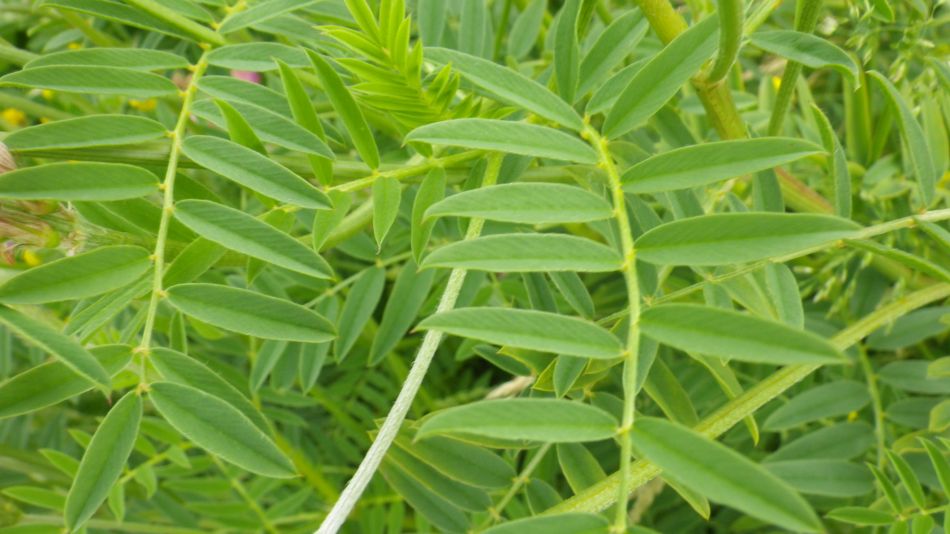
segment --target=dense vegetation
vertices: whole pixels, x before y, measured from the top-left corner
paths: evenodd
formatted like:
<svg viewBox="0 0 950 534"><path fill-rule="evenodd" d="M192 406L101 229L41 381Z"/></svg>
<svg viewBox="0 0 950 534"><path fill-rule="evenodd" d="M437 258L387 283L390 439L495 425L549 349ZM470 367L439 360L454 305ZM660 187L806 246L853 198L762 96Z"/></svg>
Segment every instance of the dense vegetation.
<svg viewBox="0 0 950 534"><path fill-rule="evenodd" d="M590 533L827 531L913 533L950 532L950 237L948 7L943 0L46 0L0 0L0 533L388 532Z"/></svg>

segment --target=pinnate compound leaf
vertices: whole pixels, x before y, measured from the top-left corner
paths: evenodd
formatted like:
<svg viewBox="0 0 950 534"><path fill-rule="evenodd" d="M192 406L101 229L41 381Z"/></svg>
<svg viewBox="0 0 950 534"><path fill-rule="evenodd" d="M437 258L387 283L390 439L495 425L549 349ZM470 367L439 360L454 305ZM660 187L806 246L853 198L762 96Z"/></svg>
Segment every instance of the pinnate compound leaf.
<svg viewBox="0 0 950 534"><path fill-rule="evenodd" d="M619 270L623 260L614 249L586 238L559 234L502 234L455 242L433 251L423 260L422 268L446 267L503 272L535 272L558 271L599 272Z"/></svg>
<svg viewBox="0 0 950 534"><path fill-rule="evenodd" d="M278 200L307 208L321 209L330 208L332 204L325 194L285 167L250 149L228 140L209 136L192 136L185 139L182 145L182 152L194 162L241 185Z"/></svg>
<svg viewBox="0 0 950 534"><path fill-rule="evenodd" d="M162 124L148 118L128 115L92 115L83 117L40 124L14 131L4 139L4 143L11 149L20 151L75 148L134 144L164 137L167 131Z"/></svg>
<svg viewBox="0 0 950 534"><path fill-rule="evenodd" d="M625 191L636 193L653 193L670 191L703 185L776 167L805 157L823 152L822 148L809 142L791 138L761 138L714 142L680 148L651 157L635 165L625 172L622 177Z"/></svg>
<svg viewBox="0 0 950 534"><path fill-rule="evenodd" d="M589 513L574 512L563 514L529 517L506 522L483 531L483 534L605 534L609 531L608 522L604 517Z"/></svg>
<svg viewBox="0 0 950 534"><path fill-rule="evenodd" d="M27 200L90 201L106 201L121 200L142 197L158 191L158 182L155 175L142 168L128 164L91 162L56 162L34 167L28 167L8 172L0 175L0 198Z"/></svg>
<svg viewBox="0 0 950 534"><path fill-rule="evenodd" d="M9 308L0 307L0 323L30 343L55 356L71 369L94 383L104 391L108 391L112 388L110 375L99 361L74 338L64 335L47 325Z"/></svg>
<svg viewBox="0 0 950 534"><path fill-rule="evenodd" d="M475 217L506 222L537 224L583 222L607 219L613 215L611 206L601 197L580 188L561 184L535 183L511 183L466 191L451 196L429 207L425 214L427 218L445 216Z"/></svg>
<svg viewBox="0 0 950 534"><path fill-rule="evenodd" d="M705 61L712 57L716 50L718 37L718 17L710 16L679 35L657 54L636 73L606 115L602 133L609 138L616 138L628 132L648 119L670 100L685 83L698 72Z"/></svg>
<svg viewBox="0 0 950 534"><path fill-rule="evenodd" d="M827 341L812 333L748 314L724 309L692 304L665 304L648 308L641 316L640 325L644 334L662 343L688 352L752 362L781 365L815 363L846 363L844 357Z"/></svg>
<svg viewBox="0 0 950 534"><path fill-rule="evenodd" d="M537 82L511 69L485 59L454 50L442 48L425 48L425 57L441 64L451 64L452 68L460 73L472 83L496 96L503 101L522 108L574 130L580 130L584 127L581 118L566 102Z"/></svg>
<svg viewBox="0 0 950 534"><path fill-rule="evenodd" d="M591 147L580 140L565 133L551 128L524 123L500 120L471 118L452 120L434 123L419 127L407 134L406 141L414 141L476 149L490 150L543 158L548 158L590 164L597 163L597 155Z"/></svg>
<svg viewBox="0 0 950 534"><path fill-rule="evenodd" d="M310 248L288 235L268 224L238 210L214 202L203 200L183 200L175 205L175 217L186 226L205 238L233 250L275 265L316 278L326 279L332 277L332 268Z"/></svg>
<svg viewBox="0 0 950 534"><path fill-rule="evenodd" d="M715 214L682 219L661 225L645 233L636 243L638 259L651 263L663 265L695 265L714 266L756 261L802 252L853 236L860 227L849 220L825 215L803 214L765 213L738 213Z"/></svg>
<svg viewBox="0 0 950 534"><path fill-rule="evenodd" d="M70 256L29 269L10 279L0 286L0 302L11 304L37 304L89 297L107 292L135 281L151 267L150 253L141 247L122 245L101 247L75 256Z"/></svg>
<svg viewBox="0 0 950 534"><path fill-rule="evenodd" d="M0 384L0 418L5 418L25 414L63 401L90 390L95 384L74 371L64 363L57 361L49 361L12 377ZM132 355L131 348L124 345L104 345L90 349L90 353L101 363L109 375L114 375L128 364Z"/></svg>
<svg viewBox="0 0 950 534"><path fill-rule="evenodd" d="M597 407L567 400L518 398L499 400L484 400L439 411L424 420L417 432L416 439L422 439L429 435L448 434L473 435L495 438L552 442L572 442L595 441L611 438L617 431L617 423L613 416Z"/></svg>
<svg viewBox="0 0 950 534"><path fill-rule="evenodd" d="M637 420L632 431L633 446L648 460L661 468L665 474L695 490L712 500L737 509L749 515L791 530L813 532L822 530L820 522L806 501L784 482L757 464L725 446L710 440L687 428L665 420L646 417Z"/></svg>
<svg viewBox="0 0 950 534"><path fill-rule="evenodd" d="M149 398L163 418L190 441L229 462L253 473L274 478L289 478L295 476L295 469L292 463L260 429L238 409L220 398L190 386L168 382L157 382L150 385Z"/></svg>
<svg viewBox="0 0 950 534"><path fill-rule="evenodd" d="M858 67L847 53L829 41L813 34L789 30L776 30L752 33L748 38L753 45L766 51L783 57L811 68L820 68L831 67L848 77L854 82L858 75Z"/></svg>
<svg viewBox="0 0 950 534"><path fill-rule="evenodd" d="M0 85L5 85L55 90L64 92L118 95L134 98L145 98L172 95L178 92L177 87L167 78L151 73L122 68L98 66L46 66L27 69L11 73L0 78Z"/></svg>
<svg viewBox="0 0 950 534"><path fill-rule="evenodd" d="M419 328L442 331L449 334L481 340L490 343L547 352L599 359L611 359L621 357L621 344L617 337L600 326L582 319L541 311L486 307L482 308L465 308L448 311L431 316L420 323Z"/></svg>
<svg viewBox="0 0 950 534"><path fill-rule="evenodd" d="M177 285L167 289L169 302L184 313L219 327L239 333L266 339L319 343L331 340L335 337L335 329L327 319L304 307L288 301L247 290L220 285L195 283Z"/></svg>
<svg viewBox="0 0 950 534"><path fill-rule="evenodd" d="M66 500L64 516L67 527L72 531L81 527L96 511L108 496L113 486L120 476L131 453L136 439L142 415L142 398L134 391L130 391L112 407L96 431L84 454Z"/></svg>

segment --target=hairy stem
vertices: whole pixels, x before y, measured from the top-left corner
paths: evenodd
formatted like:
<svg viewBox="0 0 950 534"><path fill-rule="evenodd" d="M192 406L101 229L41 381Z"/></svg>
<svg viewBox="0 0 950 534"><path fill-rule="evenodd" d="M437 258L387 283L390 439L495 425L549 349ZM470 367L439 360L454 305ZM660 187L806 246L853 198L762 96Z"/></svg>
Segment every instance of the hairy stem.
<svg viewBox="0 0 950 534"><path fill-rule="evenodd" d="M371 480L396 436L420 388L429 366L443 337L441 332L429 329L424 337L406 380L370 448L337 501L317 531L317 534L335 534L341 527ZM439 314L454 308L468 270L457 268L452 270L436 311ZM497 180L503 156L499 154L490 154L481 187L492 186ZM480 235L484 223L484 219L474 218L470 220L465 239L473 239Z"/></svg>

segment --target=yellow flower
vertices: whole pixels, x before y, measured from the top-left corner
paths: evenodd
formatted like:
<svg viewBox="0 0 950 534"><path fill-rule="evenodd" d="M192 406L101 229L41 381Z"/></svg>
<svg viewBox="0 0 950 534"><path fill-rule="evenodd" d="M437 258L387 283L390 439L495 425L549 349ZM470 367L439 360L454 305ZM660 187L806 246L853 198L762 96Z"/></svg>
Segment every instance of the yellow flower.
<svg viewBox="0 0 950 534"><path fill-rule="evenodd" d="M157 102L153 97L148 99L144 100L131 99L128 104L134 109L145 112L151 111L156 108Z"/></svg>
<svg viewBox="0 0 950 534"><path fill-rule="evenodd" d="M26 115L21 110L14 108L5 108L0 115L4 121L13 126L22 126L26 124Z"/></svg>
<svg viewBox="0 0 950 534"><path fill-rule="evenodd" d="M778 91L781 85L781 78L777 76L773 76L771 79L774 90Z"/></svg>
<svg viewBox="0 0 950 534"><path fill-rule="evenodd" d="M82 45L79 43L72 42L74 43L69 43L67 46L68 49L73 50L77 50L82 48Z"/></svg>
<svg viewBox="0 0 950 534"><path fill-rule="evenodd" d="M53 99L54 95L54 94L53 90L45 89L41 91L41 95L44 99L48 101Z"/></svg>
<svg viewBox="0 0 950 534"><path fill-rule="evenodd" d="M38 265L42 263L41 259L32 249L28 249L22 253L22 259L28 266L33 267Z"/></svg>

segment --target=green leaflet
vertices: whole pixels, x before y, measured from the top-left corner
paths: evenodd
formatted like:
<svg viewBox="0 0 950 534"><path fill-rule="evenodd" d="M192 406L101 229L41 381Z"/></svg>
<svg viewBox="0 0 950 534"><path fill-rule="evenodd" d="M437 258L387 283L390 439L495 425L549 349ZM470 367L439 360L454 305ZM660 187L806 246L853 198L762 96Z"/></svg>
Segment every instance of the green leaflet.
<svg viewBox="0 0 950 534"><path fill-rule="evenodd" d="M557 271L600 272L619 270L623 261L620 255L612 248L588 239L563 234L501 234L456 242L432 251L423 261L421 268L446 267L503 272L534 272Z"/></svg>
<svg viewBox="0 0 950 534"><path fill-rule="evenodd" d="M148 118L126 115L92 115L83 117L41 124L17 130L5 137L3 142L11 149L21 151L34 150L75 148L134 144L164 137L167 129L161 124Z"/></svg>
<svg viewBox="0 0 950 534"><path fill-rule="evenodd" d="M827 513L826 517L838 521L864 526L884 526L891 525L895 520L894 516L887 512L860 507L850 506L844 507L836 508Z"/></svg>
<svg viewBox="0 0 950 534"><path fill-rule="evenodd" d="M8 280L0 286L0 302L8 304L36 304L89 297L109 291L135 281L151 267L150 253L141 247L118 245L98 248L75 256L67 257L29 269Z"/></svg>
<svg viewBox="0 0 950 534"><path fill-rule="evenodd" d="M785 255L802 253L852 236L861 227L848 220L824 215L747 212L743 213L715 214L689 218L663 224L643 234L636 243L638 259L651 263L663 265L728 265L780 257Z"/></svg>
<svg viewBox="0 0 950 534"><path fill-rule="evenodd" d="M163 379L167 381L191 387L212 395L228 403L239 411L265 433L269 432L267 421L257 408L237 389L205 365L197 360L179 352L161 347L152 349L149 360L161 374Z"/></svg>
<svg viewBox="0 0 950 534"><path fill-rule="evenodd" d="M448 477L463 483L478 487L494 489L506 487L516 475L510 464L495 454L483 448L445 437L432 436L412 442L397 437L397 443Z"/></svg>
<svg viewBox="0 0 950 534"><path fill-rule="evenodd" d="M156 97L176 94L179 89L168 79L152 73L120 68L99 66L48 66L32 68L11 73L0 78L0 85L48 89L65 92L118 95L134 98Z"/></svg>
<svg viewBox="0 0 950 534"><path fill-rule="evenodd" d="M338 336L334 345L334 353L338 361L343 360L352 348L363 329L371 317L382 296L386 278L386 270L378 267L372 267L365 270L351 289L346 299L338 321Z"/></svg>
<svg viewBox="0 0 950 534"><path fill-rule="evenodd" d="M564 400L516 398L500 400L485 400L441 410L426 418L419 428L416 436L417 440L433 435L446 434L473 435L507 439L552 442L572 442L597 441L610 438L616 433L616 421L610 414L590 405Z"/></svg>
<svg viewBox="0 0 950 534"><path fill-rule="evenodd" d="M185 385L168 382L157 382L150 385L149 397L157 410L172 426L188 439L215 455L248 471L264 476L279 478L295 477L295 468L290 461L263 432L235 407L213 395Z"/></svg>
<svg viewBox="0 0 950 534"><path fill-rule="evenodd" d="M552 128L517 122L488 119L457 119L424 125L408 133L405 140L448 145L475 149L492 150L535 157L556 159L580 163L593 164L597 162L597 155L591 147L576 138Z"/></svg>
<svg viewBox="0 0 950 534"><path fill-rule="evenodd" d="M640 326L644 334L660 342L685 351L751 362L786 365L811 363L816 364L843 363L847 361L829 342L812 333L748 314L724 309L692 304L666 304L649 308L641 314Z"/></svg>
<svg viewBox="0 0 950 534"><path fill-rule="evenodd" d="M412 477L395 462L383 461L379 469L388 484L401 496L422 516L434 525L448 532L467 532L470 528L470 522L465 514L444 497L428 488Z"/></svg>
<svg viewBox="0 0 950 534"><path fill-rule="evenodd" d="M328 98L344 124L356 148L364 162L372 169L379 167L380 162L378 150L372 133L361 111L350 92L343 83L340 77L327 60L311 50L307 50L310 61Z"/></svg>
<svg viewBox="0 0 950 534"><path fill-rule="evenodd" d="M116 67L145 71L179 69L186 68L189 63L185 58L169 52L149 49L129 48L89 48L91 49L68 50L42 55L28 62L24 67L28 69L47 66L93 66Z"/></svg>
<svg viewBox="0 0 950 534"><path fill-rule="evenodd" d="M232 105L226 101L215 98L212 103L220 110L223 121L218 121L219 126L223 122L231 141L251 149L263 155L267 156L267 151L262 142L246 118L239 112ZM197 115L201 116L201 110L193 108Z"/></svg>
<svg viewBox="0 0 950 534"><path fill-rule="evenodd" d="M821 147L805 141L789 138L761 138L755 139L714 142L680 148L651 157L633 166L622 175L625 191L636 193L657 193L704 185L772 168L812 155L822 153Z"/></svg>
<svg viewBox="0 0 950 534"><path fill-rule="evenodd" d="M441 64L450 64L454 70L458 71L468 80L507 103L518 106L566 127L579 131L584 127L581 118L568 104L539 83L511 69L487 60L457 51L443 48L425 48L425 58Z"/></svg>
<svg viewBox="0 0 950 534"><path fill-rule="evenodd" d="M506 522L483 531L483 534L605 534L609 532L607 520L601 516L589 513L570 513L524 518Z"/></svg>
<svg viewBox="0 0 950 534"><path fill-rule="evenodd" d="M8 328L33 345L55 356L72 370L93 382L107 393L111 388L111 380L110 375L99 361L75 339L62 334L45 324L21 314L9 308L0 307L0 323Z"/></svg>
<svg viewBox="0 0 950 534"><path fill-rule="evenodd" d="M547 352L599 359L611 359L621 357L621 342L611 333L594 323L581 319L548 312L502 308L463 308L435 314L422 321L417 328L437 330L450 334L481 340L490 343Z"/></svg>
<svg viewBox="0 0 950 534"><path fill-rule="evenodd" d="M293 271L317 278L327 279L333 277L332 268L310 248L272 226L241 211L206 200L183 200L175 205L175 217L189 228L207 239L230 249Z"/></svg>
<svg viewBox="0 0 950 534"><path fill-rule="evenodd" d="M771 472L786 482L798 491L805 494L847 498L865 495L873 490L873 477L865 466L841 460L823 459L769 462L763 466Z"/></svg>
<svg viewBox="0 0 950 534"><path fill-rule="evenodd" d="M253 5L243 11L236 13L232 16L228 17L218 30L220 33L230 33L249 26L263 22L267 20L304 7L313 3L313 0L273 0Z"/></svg>
<svg viewBox="0 0 950 534"><path fill-rule="evenodd" d="M292 112L288 103L289 98L276 91L265 86L229 76L207 75L198 80L197 86L201 92L217 99L221 99L232 103L239 102L256 106L276 113L284 118ZM195 103L202 105L200 101Z"/></svg>
<svg viewBox="0 0 950 534"><path fill-rule="evenodd" d="M835 214L841 217L850 218L852 211L852 187L846 152L837 137L827 117L817 106L812 105L812 114L818 127L822 140L825 149L830 155L827 165L829 174L832 180L834 195Z"/></svg>
<svg viewBox="0 0 950 534"><path fill-rule="evenodd" d="M189 39L188 35L175 26L149 13L137 9L131 6L114 2L110 0L49 0L46 5L52 7L64 8L68 10L74 10L94 15L109 20L113 20L136 27L159 32L179 38Z"/></svg>
<svg viewBox="0 0 950 534"><path fill-rule="evenodd" d="M284 62L278 59L278 64L287 102L290 106L293 117L297 124L314 134L326 144L327 139L320 119L303 84L293 69ZM309 156L311 166L317 179L324 184L332 183L333 173L331 159L315 156Z"/></svg>
<svg viewBox="0 0 950 534"><path fill-rule="evenodd" d="M763 424L764 431L781 431L816 420L846 415L860 409L869 404L871 400L865 384L848 380L838 380L808 390L794 397L787 403L770 414Z"/></svg>
<svg viewBox="0 0 950 534"><path fill-rule="evenodd" d="M561 184L533 183L511 183L466 191L451 196L432 205L425 213L425 217L453 216L472 217L509 222L537 224L583 222L606 219L612 216L611 206L601 197L580 188Z"/></svg>
<svg viewBox="0 0 950 534"><path fill-rule="evenodd" d="M391 447L387 453L386 462L397 465L418 482L462 510L477 512L487 510L491 505L491 500L485 490L451 479L412 453L412 444L404 444L397 441L394 447Z"/></svg>
<svg viewBox="0 0 950 534"><path fill-rule="evenodd" d="M92 389L96 384L73 371L71 367L60 361L51 361L37 366L14 376L0 384L0 419L25 414L66 400ZM125 368L131 359L131 348L124 345L105 345L90 349L90 353L100 362L110 376Z"/></svg>
<svg viewBox="0 0 950 534"><path fill-rule="evenodd" d="M617 18L603 31L594 44L587 52L580 63L579 80L579 85L576 97L582 97L596 87L601 86L609 74L611 69L617 65L636 48L646 34L649 28L649 23L639 10L634 9L627 12Z"/></svg>
<svg viewBox="0 0 950 534"><path fill-rule="evenodd" d="M666 474L711 499L773 524L796 531L818 532L822 530L820 522L806 501L785 483L769 472L738 453L691 430L669 421L653 418L638 418L632 432L633 445L643 456L662 469Z"/></svg>
<svg viewBox="0 0 950 534"><path fill-rule="evenodd" d="M221 138L206 136L192 136L185 139L182 145L182 152L196 163L244 186L281 201L309 208L318 209L332 207L329 198L293 172L253 150Z"/></svg>
<svg viewBox="0 0 950 534"><path fill-rule="evenodd" d="M401 187L399 181L392 177L379 177L374 181L372 189L373 207L373 233L378 248L382 248L382 243L398 216L401 199Z"/></svg>
<svg viewBox="0 0 950 534"><path fill-rule="evenodd" d="M235 332L265 339L271 339L317 343L332 340L335 336L335 330L332 324L321 316L300 305L288 301L242 289L212 284L179 284L168 289L168 300L179 310L198 319Z"/></svg>
<svg viewBox="0 0 950 534"><path fill-rule="evenodd" d="M70 531L78 530L96 511L106 498L121 474L129 457L138 434L139 425L142 415L142 399L135 391L131 391L115 404L100 424L84 454L66 500L64 515L65 522Z"/></svg>
<svg viewBox="0 0 950 534"><path fill-rule="evenodd" d="M140 167L117 163L81 162L57 162L11 171L0 175L0 198L29 200L92 201L108 201L135 198L152 194L158 190L158 182L155 175Z"/></svg>
<svg viewBox="0 0 950 534"><path fill-rule="evenodd" d="M831 67L848 77L852 83L856 83L858 76L858 67L846 52L827 40L809 33L787 30L775 30L754 33L749 36L750 42L755 46L773 54L778 55L811 68L820 68Z"/></svg>
<svg viewBox="0 0 950 534"><path fill-rule="evenodd" d="M606 116L602 133L609 138L616 138L638 126L655 113L692 77L697 73L704 62L714 54L718 37L718 18L708 17L681 34L665 47L638 71L617 99Z"/></svg>
<svg viewBox="0 0 950 534"><path fill-rule="evenodd" d="M416 265L420 262L427 246L436 220L424 217L428 209L433 205L439 202L444 197L446 181L444 169L436 168L429 172L418 188L412 207L410 227L411 235L411 249Z"/></svg>
<svg viewBox="0 0 950 534"><path fill-rule="evenodd" d="M433 284L436 274L434 270L418 270L416 264L410 260L404 264L392 288L387 300L379 326L373 338L369 359L370 365L374 365L383 359L405 336L409 329L415 322L418 315Z"/></svg>
<svg viewBox="0 0 950 534"><path fill-rule="evenodd" d="M208 53L207 59L209 64L227 69L251 71L269 71L279 69L274 59L278 59L294 67L302 67L309 66L309 62L303 50L274 42L256 42L229 45L217 48Z"/></svg>
<svg viewBox="0 0 950 534"><path fill-rule="evenodd" d="M918 183L921 202L925 208L931 204L935 195L937 173L933 161L923 129L914 117L908 104L891 81L876 71L867 72L868 77L872 79L883 92L891 108L898 115L898 125L903 141L904 158L907 159Z"/></svg>
<svg viewBox="0 0 950 534"><path fill-rule="evenodd" d="M509 34L508 47L508 54L519 60L529 53L534 46L541 29L547 5L547 0L532 0L519 15L516 19Z"/></svg>
<svg viewBox="0 0 950 534"><path fill-rule="evenodd" d="M557 82L558 92L566 102L573 102L577 91L580 61L579 56L579 46L577 40L577 32L578 16L581 4L580 0L566 0L563 5L557 17L554 40L554 69Z"/></svg>
<svg viewBox="0 0 950 534"><path fill-rule="evenodd" d="M324 245L334 229L341 223L352 205L352 198L349 194L338 191L330 191L328 194L333 206L331 210L320 210L315 213L313 223L311 244L314 250L319 251L323 249Z"/></svg>

